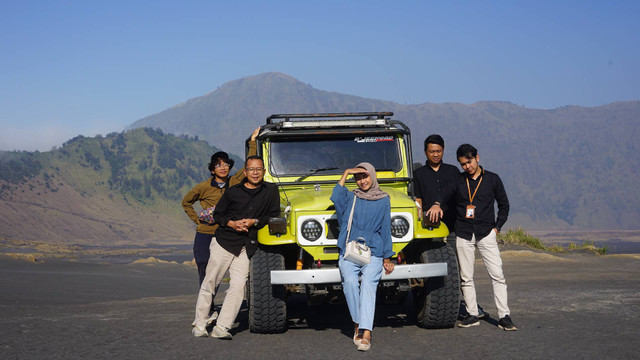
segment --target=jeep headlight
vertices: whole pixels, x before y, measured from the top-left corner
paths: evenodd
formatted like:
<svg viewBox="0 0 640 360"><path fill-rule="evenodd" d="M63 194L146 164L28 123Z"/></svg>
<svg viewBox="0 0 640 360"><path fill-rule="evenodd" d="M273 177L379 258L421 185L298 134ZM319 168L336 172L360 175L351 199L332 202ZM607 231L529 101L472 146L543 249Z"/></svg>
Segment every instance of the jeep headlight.
<svg viewBox="0 0 640 360"><path fill-rule="evenodd" d="M391 220L391 235L396 238L403 238L408 232L410 227L409 223L404 217L398 216L394 216Z"/></svg>
<svg viewBox="0 0 640 360"><path fill-rule="evenodd" d="M301 232L303 238L309 241L316 241L321 237L322 233L322 227L320 223L316 220L312 219L307 219L309 220L304 221L301 227Z"/></svg>

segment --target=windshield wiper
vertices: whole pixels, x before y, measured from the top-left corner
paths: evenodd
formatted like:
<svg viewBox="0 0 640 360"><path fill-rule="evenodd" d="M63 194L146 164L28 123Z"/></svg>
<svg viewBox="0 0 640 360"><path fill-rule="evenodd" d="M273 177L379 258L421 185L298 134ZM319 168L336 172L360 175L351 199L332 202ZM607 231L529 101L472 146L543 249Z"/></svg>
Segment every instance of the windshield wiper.
<svg viewBox="0 0 640 360"><path fill-rule="evenodd" d="M322 168L312 169L304 175L303 175L296 180L294 181L297 182L304 180L304 179L317 173L320 172L326 171L340 169L337 167L331 167L327 168Z"/></svg>

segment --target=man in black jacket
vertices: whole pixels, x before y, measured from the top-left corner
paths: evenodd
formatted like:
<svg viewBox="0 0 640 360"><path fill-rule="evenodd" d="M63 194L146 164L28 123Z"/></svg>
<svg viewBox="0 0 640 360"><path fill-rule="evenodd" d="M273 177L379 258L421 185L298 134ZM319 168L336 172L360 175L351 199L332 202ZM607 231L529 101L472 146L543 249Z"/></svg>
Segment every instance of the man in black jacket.
<svg viewBox="0 0 640 360"><path fill-rule="evenodd" d="M264 165L261 157L251 156L246 159L244 172L246 177L241 183L230 188L225 192L215 208L214 215L215 222L220 225L215 233L216 243L212 248L206 271L206 275L199 292L194 325L192 332L195 337L205 337L209 335L206 329L208 312L217 284L219 284L228 269L230 275L230 286L226 294L217 322L210 335L217 338L226 339L233 338L229 332L240 309L244 296L244 289L249 272L250 257L257 251L257 231L268 223L269 217L277 217L280 212L279 192L276 185L263 181Z"/></svg>
<svg viewBox="0 0 640 360"><path fill-rule="evenodd" d="M509 210L509 201L501 179L497 174L484 170L479 164L479 156L476 148L469 144L463 144L457 150L457 157L464 174L444 194L456 193L456 245L460 267L461 283L461 288L469 315L458 324L459 327L469 327L479 325L474 277L475 248L477 248L489 273L493 286L494 298L499 315L498 327L506 331L513 331L517 330L510 317L510 312L507 302L507 287L502 268L502 262L497 242L497 235L507 219ZM427 213L433 222L442 216L442 210L436 202ZM494 207L494 201L498 206L498 213L496 218Z"/></svg>

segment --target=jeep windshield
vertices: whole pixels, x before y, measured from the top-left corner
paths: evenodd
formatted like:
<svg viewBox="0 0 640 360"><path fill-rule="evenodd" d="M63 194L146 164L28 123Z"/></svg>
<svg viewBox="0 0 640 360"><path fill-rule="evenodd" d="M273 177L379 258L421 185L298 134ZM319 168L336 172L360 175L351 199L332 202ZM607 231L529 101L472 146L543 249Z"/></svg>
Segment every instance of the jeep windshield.
<svg viewBox="0 0 640 360"><path fill-rule="evenodd" d="M399 143L396 137L392 135L385 135L381 136L360 136L317 138L271 139L269 156L270 160L269 169L271 174L275 176L304 176L328 174L341 174L345 169L354 167L361 162L370 162L377 170L392 171L396 172L402 169Z"/></svg>

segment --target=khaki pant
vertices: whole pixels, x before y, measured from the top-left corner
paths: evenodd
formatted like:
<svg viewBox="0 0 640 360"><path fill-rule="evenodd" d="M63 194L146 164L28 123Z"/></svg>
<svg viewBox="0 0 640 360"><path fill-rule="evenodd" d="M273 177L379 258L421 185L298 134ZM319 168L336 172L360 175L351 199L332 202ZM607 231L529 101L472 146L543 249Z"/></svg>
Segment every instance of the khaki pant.
<svg viewBox="0 0 640 360"><path fill-rule="evenodd" d="M208 317L216 287L222 280L225 273L228 269L231 279L229 288L226 292L225 298L216 324L230 329L233 325L238 314L244 298L245 285L248 277L250 263L244 246L239 256L234 255L223 248L215 241L212 241L211 246L209 259L206 270L206 275L200 289L196 306L195 320L194 324L204 327Z"/></svg>
<svg viewBox="0 0 640 360"><path fill-rule="evenodd" d="M486 267L492 282L495 303L498 311L499 319L510 314L507 302L507 287L502 268L502 262L497 242L496 232L492 230L491 233L477 242L474 234L471 240L466 240L456 236L456 245L460 267L461 287L462 293L466 304L466 308L469 314L477 316L478 312L474 279L475 248L477 248Z"/></svg>

